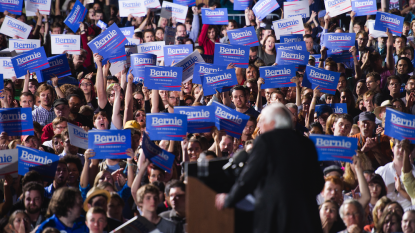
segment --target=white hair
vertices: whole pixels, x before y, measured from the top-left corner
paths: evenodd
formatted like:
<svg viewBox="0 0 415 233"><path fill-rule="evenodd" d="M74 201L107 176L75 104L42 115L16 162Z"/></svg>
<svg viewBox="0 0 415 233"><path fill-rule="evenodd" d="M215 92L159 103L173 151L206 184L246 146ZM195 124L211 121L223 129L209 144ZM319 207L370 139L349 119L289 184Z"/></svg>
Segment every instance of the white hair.
<svg viewBox="0 0 415 233"><path fill-rule="evenodd" d="M281 103L274 103L265 107L261 113L261 118L263 118L264 124L268 124L272 121L276 122L275 123L274 129L293 129L293 123L291 117L291 112Z"/></svg>

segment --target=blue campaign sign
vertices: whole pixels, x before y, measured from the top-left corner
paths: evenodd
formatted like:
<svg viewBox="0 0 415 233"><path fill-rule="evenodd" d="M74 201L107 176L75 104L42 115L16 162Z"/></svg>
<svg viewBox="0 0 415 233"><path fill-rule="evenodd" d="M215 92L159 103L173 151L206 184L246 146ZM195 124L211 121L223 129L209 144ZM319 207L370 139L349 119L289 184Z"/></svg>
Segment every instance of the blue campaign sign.
<svg viewBox="0 0 415 233"><path fill-rule="evenodd" d="M331 49L339 49L348 50L353 46L355 46L355 41L356 34L354 33L326 33L323 38L323 44L326 48Z"/></svg>
<svg viewBox="0 0 415 233"><path fill-rule="evenodd" d="M337 63L353 62L353 57L351 53L347 50L338 49L335 49L331 50L327 50L327 57L330 57Z"/></svg>
<svg viewBox="0 0 415 233"><path fill-rule="evenodd" d="M45 47L40 47L21 54L17 56L11 58L11 59L16 75L17 78L21 77L25 75L26 75L28 69L31 72L48 68L50 67L44 48Z"/></svg>
<svg viewBox="0 0 415 233"><path fill-rule="evenodd" d="M376 14L377 10L377 8L376 1L372 0L353 0L352 2L351 0L352 8L352 12L353 10L356 14L356 16L361 16L372 15Z"/></svg>
<svg viewBox="0 0 415 233"><path fill-rule="evenodd" d="M227 67L225 66L220 66L212 64L206 63L201 63L197 62L195 65L192 83L197 84L202 84L202 80L204 75L209 74L213 74L222 71L226 70Z"/></svg>
<svg viewBox="0 0 415 233"><path fill-rule="evenodd" d="M216 72L218 73L204 75L202 79L202 83L204 96L207 96L215 94L217 89L220 92L226 91L221 88L224 87L228 87L233 86L238 84L237 79L235 72L235 69L225 69L227 70Z"/></svg>
<svg viewBox="0 0 415 233"><path fill-rule="evenodd" d="M186 57L193 52L193 45L191 44L181 44L179 45L168 45L164 46L164 52L165 66L170 66L174 60L176 64L179 60L180 61Z"/></svg>
<svg viewBox="0 0 415 233"><path fill-rule="evenodd" d="M60 55L59 55L48 58L48 60L50 67L39 72L36 72L37 78L39 83L49 80L56 75L59 79L60 78L71 75L71 70L69 66L68 60L66 56L66 54L62 54Z"/></svg>
<svg viewBox="0 0 415 233"><path fill-rule="evenodd" d="M255 30L253 26L249 26L251 27L248 27L237 29L227 31L230 43L230 44L241 45L252 47L255 46L259 46L258 38L256 34Z"/></svg>
<svg viewBox="0 0 415 233"><path fill-rule="evenodd" d="M376 12L376 17L374 29L380 31L386 32L386 29L389 28L390 32L396 35L401 36L403 28L404 19L405 18L400 16L388 13L382 12Z"/></svg>
<svg viewBox="0 0 415 233"><path fill-rule="evenodd" d="M134 32L134 26L129 26L131 27L127 27L119 28L120 30L126 38L133 38Z"/></svg>
<svg viewBox="0 0 415 233"><path fill-rule="evenodd" d="M298 42L303 41L303 35L299 34L289 34L285 35L280 35L280 43L287 43Z"/></svg>
<svg viewBox="0 0 415 233"><path fill-rule="evenodd" d="M151 140L167 140L182 141L186 135L187 129L187 116L185 115L173 113L157 113L155 114L147 114L146 119L146 130L150 136Z"/></svg>
<svg viewBox="0 0 415 233"><path fill-rule="evenodd" d="M358 141L357 143L358 138L353 138L340 136L322 135L316 135L314 134L309 137L315 144L319 159L319 161L340 161L351 162L353 157L356 153L357 147Z"/></svg>
<svg viewBox="0 0 415 233"><path fill-rule="evenodd" d="M185 106L187 107L175 107L174 109L174 113L182 114L187 115L187 132L190 133L199 133L210 132L213 126L214 128L215 124L215 115L214 110L215 110L213 106L195 106L189 107Z"/></svg>
<svg viewBox="0 0 415 233"><path fill-rule="evenodd" d="M157 55L153 54L144 54L140 53L138 54L132 54L130 60L131 61L132 73L134 77L134 83L141 83L144 81L145 71L145 67L148 66L155 66L157 62Z"/></svg>
<svg viewBox="0 0 415 233"><path fill-rule="evenodd" d="M307 51L306 45L305 41L301 41L299 42L283 43L279 43L275 45L276 49L281 49L298 50Z"/></svg>
<svg viewBox="0 0 415 233"><path fill-rule="evenodd" d="M347 104L345 103L336 103L334 104L328 104L316 105L315 108L315 112L317 112L320 107L327 105L331 107L333 111L333 113L340 114L347 114Z"/></svg>
<svg viewBox="0 0 415 233"><path fill-rule="evenodd" d="M216 43L215 45L214 58L214 64L223 66L226 65L226 66L230 63L234 63L236 67L245 68L247 68L249 63L249 51L250 47L246 46L236 45L226 44Z"/></svg>
<svg viewBox="0 0 415 233"><path fill-rule="evenodd" d="M80 22L84 22L83 21L86 15L87 10L82 4L79 0L77 0L74 5L72 9L72 10L64 21L65 25L66 24L75 34L79 28Z"/></svg>
<svg viewBox="0 0 415 233"><path fill-rule="evenodd" d="M228 15L227 8L217 8L213 10L212 10L208 8L202 8L201 17L202 15L202 20L203 24L214 25L228 25Z"/></svg>
<svg viewBox="0 0 415 233"><path fill-rule="evenodd" d="M60 157L54 154L49 153L31 148L18 145L17 147L18 151L18 174L23 176L30 171L34 170L41 174L45 181L51 181L54 179L57 166Z"/></svg>
<svg viewBox="0 0 415 233"><path fill-rule="evenodd" d="M126 153L127 149L131 148L131 131L127 129L128 130L92 130L88 131L88 148L93 149L96 154L93 159L115 159L130 158Z"/></svg>
<svg viewBox="0 0 415 233"><path fill-rule="evenodd" d="M0 74L0 83L1 81L0 86L0 90L4 89L4 75L2 74Z"/></svg>
<svg viewBox="0 0 415 233"><path fill-rule="evenodd" d="M173 0L173 3L185 6L192 7L190 6L195 6L196 4L196 0Z"/></svg>
<svg viewBox="0 0 415 233"><path fill-rule="evenodd" d="M260 19L258 20L262 20L263 19L273 11L279 8L280 7L277 1L275 0L261 0L257 2L252 9L256 17Z"/></svg>
<svg viewBox="0 0 415 233"><path fill-rule="evenodd" d="M34 135L33 123L32 116L32 108L0 108L0 132L6 132L10 136L33 135Z"/></svg>
<svg viewBox="0 0 415 233"><path fill-rule="evenodd" d="M386 108L385 127L385 135L395 138L400 140L407 139L411 141L411 143L415 143L415 115L400 112L390 108Z"/></svg>
<svg viewBox="0 0 415 233"><path fill-rule="evenodd" d="M126 55L124 46L128 41L116 24L112 24L109 28L100 34L88 43L88 45L94 53L98 53L100 55L104 57L103 64L105 64L109 58L110 62L122 61L126 60Z"/></svg>
<svg viewBox="0 0 415 233"><path fill-rule="evenodd" d="M214 56L212 55L200 54L200 55L206 63L208 63L213 64Z"/></svg>
<svg viewBox="0 0 415 233"><path fill-rule="evenodd" d="M306 65L308 64L309 56L309 52L301 50L280 49L279 49L277 49L276 62L279 65L288 65L293 64Z"/></svg>
<svg viewBox="0 0 415 233"><path fill-rule="evenodd" d="M240 138L243 130L247 123L249 119L249 116L242 113L237 112L237 111L219 103L215 101L213 101L211 105L215 107L215 113L216 119L215 124L218 130L223 130L229 135L238 138Z"/></svg>
<svg viewBox="0 0 415 233"><path fill-rule="evenodd" d="M100 20L99 20L97 24L96 25L100 28L104 30L107 28L107 24Z"/></svg>
<svg viewBox="0 0 415 233"><path fill-rule="evenodd" d="M142 145L142 149L144 154L146 158L150 160L152 163L161 168L169 173L171 173L171 171L175 157L175 155L168 152L164 150L159 147L153 142L150 140L149 136L145 133L143 134Z"/></svg>
<svg viewBox="0 0 415 233"><path fill-rule="evenodd" d="M312 55L315 59L315 67L318 67L320 62L319 59L321 58L321 54L311 54L311 57Z"/></svg>
<svg viewBox="0 0 415 233"><path fill-rule="evenodd" d="M251 7L252 1L253 0L234 0L234 6L233 10L239 11L240 10L244 11L247 7Z"/></svg>
<svg viewBox="0 0 415 233"><path fill-rule="evenodd" d="M303 87L308 87L312 89L314 89L317 85L321 89L321 93L322 92L330 94L335 94L339 78L340 78L340 73L317 68L307 65L306 70L302 83Z"/></svg>
<svg viewBox="0 0 415 233"><path fill-rule="evenodd" d="M265 83L261 85L261 89L273 88L286 87L293 87L297 85L289 80L296 76L296 72L297 70L296 65L278 65L276 66L266 66L260 67L260 77L263 78Z"/></svg>
<svg viewBox="0 0 415 233"><path fill-rule="evenodd" d="M4 1L0 1L0 12L3 12L7 10L9 12L16 15L21 15L22 11L23 0L2 0Z"/></svg>
<svg viewBox="0 0 415 233"><path fill-rule="evenodd" d="M157 90L174 91L180 91L181 89L183 67L174 67L152 66L145 66L145 78L144 85L149 89Z"/></svg>

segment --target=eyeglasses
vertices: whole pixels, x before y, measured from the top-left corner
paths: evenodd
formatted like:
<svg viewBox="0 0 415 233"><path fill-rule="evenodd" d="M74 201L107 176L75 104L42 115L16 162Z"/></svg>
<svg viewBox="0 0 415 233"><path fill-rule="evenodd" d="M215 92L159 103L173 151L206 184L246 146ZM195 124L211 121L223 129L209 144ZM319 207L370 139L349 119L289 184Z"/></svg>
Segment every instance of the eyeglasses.
<svg viewBox="0 0 415 233"><path fill-rule="evenodd" d="M354 213L349 213L345 214L345 217L355 217L360 215L360 213L356 212Z"/></svg>
<svg viewBox="0 0 415 233"><path fill-rule="evenodd" d="M140 102L144 101L142 100L144 99L140 99L136 98L138 99L134 99Z"/></svg>
<svg viewBox="0 0 415 233"><path fill-rule="evenodd" d="M81 86L92 86L92 84L90 83L81 83Z"/></svg>
<svg viewBox="0 0 415 233"><path fill-rule="evenodd" d="M66 129L68 127L54 127L57 129L61 130L62 129Z"/></svg>
<svg viewBox="0 0 415 233"><path fill-rule="evenodd" d="M55 145L59 145L59 141L55 141L54 144Z"/></svg>
<svg viewBox="0 0 415 233"><path fill-rule="evenodd" d="M400 83L390 83L389 86L400 86Z"/></svg>

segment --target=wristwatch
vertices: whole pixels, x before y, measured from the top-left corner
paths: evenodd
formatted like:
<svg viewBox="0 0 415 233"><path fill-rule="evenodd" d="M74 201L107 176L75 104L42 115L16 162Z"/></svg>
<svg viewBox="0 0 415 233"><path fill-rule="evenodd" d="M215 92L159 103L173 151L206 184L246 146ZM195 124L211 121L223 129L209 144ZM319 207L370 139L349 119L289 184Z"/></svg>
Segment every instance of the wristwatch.
<svg viewBox="0 0 415 233"><path fill-rule="evenodd" d="M320 58L319 61L324 61L324 59Z"/></svg>

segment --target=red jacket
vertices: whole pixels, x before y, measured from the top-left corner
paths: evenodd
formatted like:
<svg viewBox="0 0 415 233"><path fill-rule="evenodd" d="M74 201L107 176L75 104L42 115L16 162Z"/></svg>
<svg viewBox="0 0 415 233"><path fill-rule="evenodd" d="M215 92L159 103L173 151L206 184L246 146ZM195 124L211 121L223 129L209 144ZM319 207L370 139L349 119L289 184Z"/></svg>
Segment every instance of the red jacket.
<svg viewBox="0 0 415 233"><path fill-rule="evenodd" d="M53 127L52 123L48 123L50 124L45 125L42 131L43 131L41 138L42 143L46 141L51 140L54 135L53 128ZM79 126L82 126L79 122L69 121L69 123Z"/></svg>
<svg viewBox="0 0 415 233"><path fill-rule="evenodd" d="M210 40L207 35L209 25L204 24L202 27L202 29L198 39L198 42L200 46L203 46L204 50L204 54L209 55L214 55L215 45L215 43ZM219 42L219 40L217 37L216 42Z"/></svg>

